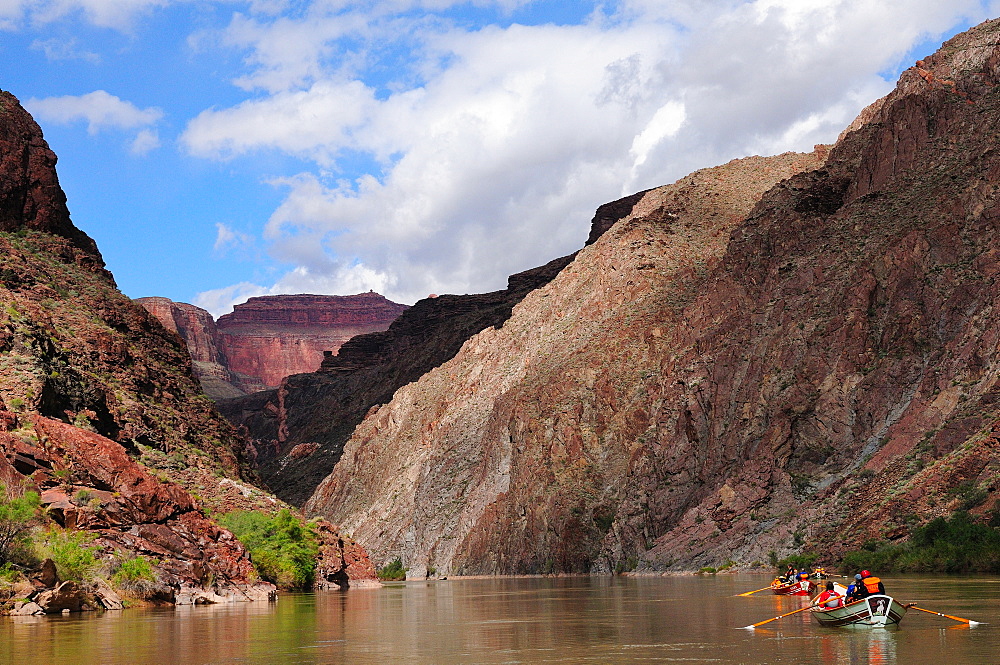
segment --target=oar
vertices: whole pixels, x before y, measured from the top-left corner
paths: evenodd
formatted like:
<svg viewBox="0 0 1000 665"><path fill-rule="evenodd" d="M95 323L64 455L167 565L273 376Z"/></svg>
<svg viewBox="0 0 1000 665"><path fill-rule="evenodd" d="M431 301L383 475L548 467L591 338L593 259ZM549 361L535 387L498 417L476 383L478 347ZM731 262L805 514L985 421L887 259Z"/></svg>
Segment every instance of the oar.
<svg viewBox="0 0 1000 665"><path fill-rule="evenodd" d="M745 593L737 594L737 597L744 596L748 596L761 591L767 590L773 588L773 587L769 585L770 586L766 587L752 591L746 592Z"/></svg>
<svg viewBox="0 0 1000 665"><path fill-rule="evenodd" d="M984 622L979 622L963 618L942 613L918 607L911 603L905 605L906 608L911 609L915 609L924 612L966 623L968 624L970 628L979 625Z"/></svg>
<svg viewBox="0 0 1000 665"><path fill-rule="evenodd" d="M785 614L760 622L743 627L740 629L750 630L754 630L756 627L776 620L782 618L810 609L813 605L809 605Z"/></svg>

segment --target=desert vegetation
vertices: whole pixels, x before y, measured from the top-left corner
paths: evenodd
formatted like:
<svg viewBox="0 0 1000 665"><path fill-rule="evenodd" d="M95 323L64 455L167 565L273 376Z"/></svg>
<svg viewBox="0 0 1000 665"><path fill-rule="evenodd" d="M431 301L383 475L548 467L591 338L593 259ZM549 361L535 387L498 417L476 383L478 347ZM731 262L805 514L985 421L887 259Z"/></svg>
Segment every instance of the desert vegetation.
<svg viewBox="0 0 1000 665"><path fill-rule="evenodd" d="M280 509L274 516L255 511L235 511L222 515L218 520L221 525L233 532L248 550L255 568L262 579L272 583L283 589L296 590L308 589L313 585L319 550L319 540L312 526L291 513L288 509Z"/></svg>

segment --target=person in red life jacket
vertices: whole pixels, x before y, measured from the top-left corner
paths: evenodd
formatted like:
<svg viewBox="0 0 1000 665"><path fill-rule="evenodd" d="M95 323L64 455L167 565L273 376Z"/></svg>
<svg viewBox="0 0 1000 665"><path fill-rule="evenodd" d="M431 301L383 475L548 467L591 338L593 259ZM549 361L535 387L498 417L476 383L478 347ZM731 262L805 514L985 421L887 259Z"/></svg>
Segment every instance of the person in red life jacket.
<svg viewBox="0 0 1000 665"><path fill-rule="evenodd" d="M813 605L826 608L834 608L843 606L844 602L844 597L840 594L836 592L833 581L828 581L825 586L825 590L813 599Z"/></svg>

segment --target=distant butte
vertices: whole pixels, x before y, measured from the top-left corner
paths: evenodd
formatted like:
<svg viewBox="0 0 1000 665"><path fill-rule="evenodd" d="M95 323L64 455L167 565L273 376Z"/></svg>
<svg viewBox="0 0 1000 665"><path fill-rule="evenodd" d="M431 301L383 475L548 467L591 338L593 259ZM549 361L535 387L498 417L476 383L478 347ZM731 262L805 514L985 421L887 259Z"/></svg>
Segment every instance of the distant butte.
<svg viewBox="0 0 1000 665"><path fill-rule="evenodd" d="M141 298L136 301L158 318L165 327L179 334L188 346L196 372L207 395L214 399L229 398L275 387L288 375L316 371L327 354L335 354L344 342L357 335L384 331L408 306L392 302L374 291L350 296L324 295L283 295L254 297L215 322L207 311L185 303L177 303L165 298Z"/></svg>

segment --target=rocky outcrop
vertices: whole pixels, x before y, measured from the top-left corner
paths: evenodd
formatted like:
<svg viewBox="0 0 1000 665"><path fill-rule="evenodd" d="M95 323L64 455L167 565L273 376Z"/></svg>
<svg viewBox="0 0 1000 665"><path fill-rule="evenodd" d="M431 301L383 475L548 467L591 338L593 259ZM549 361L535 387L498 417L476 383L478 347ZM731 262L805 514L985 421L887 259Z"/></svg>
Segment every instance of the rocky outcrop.
<svg viewBox="0 0 1000 665"><path fill-rule="evenodd" d="M18 473L17 486L38 491L48 516L63 528L91 531L101 557L110 561L120 554L141 554L155 560L160 583L169 587L169 597L184 590L214 587L212 593L244 596L248 594L274 596L274 585L258 583L246 550L230 533L222 529L204 515L193 497L178 485L158 479L128 455L121 445L91 431L40 416L32 416L13 430L0 433L0 447L7 465ZM32 599L46 612L79 611L83 594L69 594L62 588L67 582Z"/></svg>
<svg viewBox="0 0 1000 665"><path fill-rule="evenodd" d="M72 224L65 196L59 184L55 169L57 158L44 139L40 128L34 120L21 106L18 100L8 92L0 91L0 115L4 119L0 124L0 232L9 232L24 229L54 234L69 239L74 247L83 251L80 261L103 269L103 261L93 240Z"/></svg>
<svg viewBox="0 0 1000 665"><path fill-rule="evenodd" d="M325 356L335 354L344 342L357 335L385 330L408 306L391 302L379 294L371 292L349 296L309 295L283 295L252 298L215 322L207 311L184 303L176 303L165 298L142 298L135 300L184 340L191 354L194 370L208 396L215 400L238 397L278 386L285 376L318 370Z"/></svg>
<svg viewBox="0 0 1000 665"><path fill-rule="evenodd" d="M317 373L288 376L277 390L219 402L219 409L254 441L262 478L280 498L300 506L338 461L345 441L372 407L390 401L394 392L455 355L467 339L483 329L502 325L510 316L513 308L528 293L548 282L574 258L570 255L510 277L505 290L475 295L441 295L422 300L399 316L385 332L356 336L344 344L336 355L328 353Z"/></svg>
<svg viewBox="0 0 1000 665"><path fill-rule="evenodd" d="M1000 216L1000 95L1000 21L991 21L949 41L937 54L903 73L897 90L865 111L829 154L750 159L703 171L643 195L626 218L617 222L550 283L525 297L502 328L485 330L468 341L454 358L399 391L358 426L334 469L305 507L344 526L381 562L400 557L416 577L430 565L445 573L576 572L699 567L731 560L747 564L809 548L830 556L873 538L903 538L911 526L962 507L985 512L997 496L996 468L1000 467L1000 340L993 329L1000 263L994 232Z"/></svg>
<svg viewBox="0 0 1000 665"><path fill-rule="evenodd" d="M363 547L323 519L315 521L314 527L321 544L320 554L317 566L315 588L320 589L376 588L383 586L377 577L375 568Z"/></svg>

